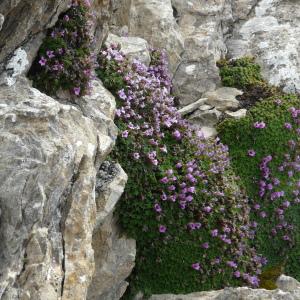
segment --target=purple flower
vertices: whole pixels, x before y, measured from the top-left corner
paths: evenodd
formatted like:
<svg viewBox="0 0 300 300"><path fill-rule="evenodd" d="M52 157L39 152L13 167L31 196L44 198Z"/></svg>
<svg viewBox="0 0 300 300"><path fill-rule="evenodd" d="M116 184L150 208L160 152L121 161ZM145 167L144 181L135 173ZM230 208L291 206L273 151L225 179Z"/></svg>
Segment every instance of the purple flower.
<svg viewBox="0 0 300 300"><path fill-rule="evenodd" d="M192 187L190 187L188 188L188 192L193 193L195 193L196 189L193 185Z"/></svg>
<svg viewBox="0 0 300 300"><path fill-rule="evenodd" d="M234 277L239 278L240 278L241 274L240 271L236 270L238 271L236 271L233 273Z"/></svg>
<svg viewBox="0 0 300 300"><path fill-rule="evenodd" d="M164 184L168 183L169 181L168 177L162 177L164 178L160 179L160 182Z"/></svg>
<svg viewBox="0 0 300 300"><path fill-rule="evenodd" d="M68 15L65 15L63 19L64 21L68 22L70 19Z"/></svg>
<svg viewBox="0 0 300 300"><path fill-rule="evenodd" d="M199 271L201 269L201 265L197 262L198 263L193 263L192 266L193 269Z"/></svg>
<svg viewBox="0 0 300 300"><path fill-rule="evenodd" d="M266 127L266 125L263 121L261 122L255 122L253 125L254 127L258 129L262 129Z"/></svg>
<svg viewBox="0 0 300 300"><path fill-rule="evenodd" d="M237 268L237 264L235 262L231 261L227 261L227 265L232 268Z"/></svg>
<svg viewBox="0 0 300 300"><path fill-rule="evenodd" d="M55 51L50 50L49 49L46 53L48 57L49 59L50 57L50 59L55 57L54 52Z"/></svg>
<svg viewBox="0 0 300 300"><path fill-rule="evenodd" d="M176 165L177 170L178 169L182 168L182 163L178 162Z"/></svg>
<svg viewBox="0 0 300 300"><path fill-rule="evenodd" d="M209 206L207 206L203 208L203 211L207 213L210 213L212 210L213 209Z"/></svg>
<svg viewBox="0 0 300 300"><path fill-rule="evenodd" d="M162 209L161 207L157 202L154 206L155 211L159 213L163 210Z"/></svg>
<svg viewBox="0 0 300 300"><path fill-rule="evenodd" d="M165 233L167 231L167 227L163 225L160 225L159 228L159 232L161 233Z"/></svg>
<svg viewBox="0 0 300 300"><path fill-rule="evenodd" d="M78 96L80 95L81 89L80 87L74 87L73 90L74 94Z"/></svg>
<svg viewBox="0 0 300 300"><path fill-rule="evenodd" d="M183 137L181 137L181 133L177 130L176 130L172 133L173 137L177 140L179 140Z"/></svg>
<svg viewBox="0 0 300 300"><path fill-rule="evenodd" d="M129 133L128 130L126 130L122 132L122 136L123 138L127 138Z"/></svg>
<svg viewBox="0 0 300 300"><path fill-rule="evenodd" d="M134 154L133 152L133 157L136 161L137 160L140 158L140 154L136 152Z"/></svg>
<svg viewBox="0 0 300 300"><path fill-rule="evenodd" d="M161 198L162 201L166 201L167 199L167 195L164 193L163 193L160 198Z"/></svg>
<svg viewBox="0 0 300 300"><path fill-rule="evenodd" d="M47 59L46 59L42 56L40 60L39 59L39 63L41 66L45 66L47 62Z"/></svg>
<svg viewBox="0 0 300 300"><path fill-rule="evenodd" d="M208 249L209 247L209 243L207 242L204 243L200 246L204 249Z"/></svg>
<svg viewBox="0 0 300 300"><path fill-rule="evenodd" d="M125 93L123 88L122 90L118 91L118 95L120 98L121 99L126 100L127 99L127 95Z"/></svg>
<svg viewBox="0 0 300 300"><path fill-rule="evenodd" d="M291 130L292 129L292 125L289 123L285 123L284 126L286 129Z"/></svg>
<svg viewBox="0 0 300 300"><path fill-rule="evenodd" d="M215 230L211 230L211 236L213 237L217 237L218 235L218 229L213 229Z"/></svg>
<svg viewBox="0 0 300 300"><path fill-rule="evenodd" d="M267 215L266 212L262 211L261 213L260 211L260 215L262 218L266 218Z"/></svg>
<svg viewBox="0 0 300 300"><path fill-rule="evenodd" d="M248 150L248 156L253 157L257 154L256 153L253 149L249 149L251 150Z"/></svg>

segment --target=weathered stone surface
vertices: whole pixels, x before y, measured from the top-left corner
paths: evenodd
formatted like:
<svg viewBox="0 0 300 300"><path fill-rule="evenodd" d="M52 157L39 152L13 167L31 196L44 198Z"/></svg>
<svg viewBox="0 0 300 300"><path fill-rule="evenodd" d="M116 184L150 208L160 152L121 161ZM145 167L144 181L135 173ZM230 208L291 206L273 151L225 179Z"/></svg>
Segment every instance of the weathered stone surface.
<svg viewBox="0 0 300 300"><path fill-rule="evenodd" d="M123 281L129 274L134 263L135 247L134 241L119 236L119 230L107 220L122 192L127 178L119 166L118 176L105 186L105 192L100 200L95 198L95 191L98 180L96 175L100 166L111 150L114 143L112 137L101 132L99 119L102 115L108 118L114 116L115 101L110 93L106 92L99 82L94 82L94 89L89 97L96 110L83 112L73 105L62 104L30 87L25 79L19 79L14 86L0 86L0 141L0 236L1 240L0 255L0 298L5 300L26 299L39 300L70 299L86 299L88 290L94 277L95 263L98 267L99 250L104 260L111 257L106 263L106 270L111 270L109 280L105 279L103 272L100 279L106 281L105 290L97 290L105 294L109 289L120 295L125 291L126 285ZM103 234L99 228L99 217L107 222L106 230L111 232L100 240L95 239L97 234ZM94 118L98 111L103 113Z"/></svg>
<svg viewBox="0 0 300 300"><path fill-rule="evenodd" d="M32 42L37 38L41 41L40 33L47 28L52 26L56 21L58 16L62 11L66 10L69 3L67 0L51 0L31 1L9 0L4 0L0 2L0 13L4 16L0 19L4 20L0 34L0 63L6 59L19 47L24 44ZM34 50L37 51L38 47ZM23 48L27 53L26 49Z"/></svg>
<svg viewBox="0 0 300 300"><path fill-rule="evenodd" d="M198 100L197 101L186 106L178 110L179 113L183 116L184 116L193 112L199 108L199 107L204 106L202 105L206 102L207 98L202 98Z"/></svg>
<svg viewBox="0 0 300 300"><path fill-rule="evenodd" d="M283 1L274 0L250 1L239 1L235 0L232 5L234 9L234 18L240 18L244 21L235 21L232 32L226 42L230 57L241 57L247 55L251 55L257 57L257 61L262 67L264 77L272 84L278 86L283 86L285 91L294 92L300 92L300 75L299 71L300 65L300 32L299 25L300 5L298 1L289 0Z"/></svg>
<svg viewBox="0 0 300 300"><path fill-rule="evenodd" d="M202 127L201 128L201 132L202 132L205 139L209 139L215 137L217 134L217 132L215 128L213 127L204 126Z"/></svg>
<svg viewBox="0 0 300 300"><path fill-rule="evenodd" d="M128 57L130 61L137 59L143 63L148 66L150 63L151 58L150 60L149 46L146 40L143 39L138 37L120 37L116 35L110 33L107 38L105 43L108 47L111 44L120 44L122 52Z"/></svg>
<svg viewBox="0 0 300 300"><path fill-rule="evenodd" d="M300 283L295 279L291 277L283 275L282 275L277 279L276 283L277 287L281 290L286 291L293 291L299 289L300 289Z"/></svg>
<svg viewBox="0 0 300 300"><path fill-rule="evenodd" d="M293 281L293 284L284 285L285 290L278 289L274 290L254 289L249 288L245 287L237 288L227 288L223 290L206 292L194 293L187 295L173 295L169 294L163 295L153 295L149 300L250 300L248 299L255 300L300 300L300 290L299 283L294 279L289 277L285 279L282 277L288 277L283 275L278 279L280 280L291 282Z"/></svg>
<svg viewBox="0 0 300 300"><path fill-rule="evenodd" d="M95 251L95 268L96 270L89 288L87 299L92 300L116 300L120 299L125 291L128 283L123 280L128 277L134 265L135 255L135 241L121 236L120 231L113 216L113 212L116 204L123 192L128 177L119 165L106 161L101 166L97 175L96 190L96 197L97 211L96 226L93 235L93 247Z"/></svg>
<svg viewBox="0 0 300 300"><path fill-rule="evenodd" d="M92 80L92 93L81 98L74 97L74 101L77 103L84 115L90 118L99 125L98 130L102 133L114 139L116 138L118 130L113 121L115 114L116 104L114 96L110 92L104 88L102 82L98 79Z"/></svg>
<svg viewBox="0 0 300 300"><path fill-rule="evenodd" d="M121 27L125 25L128 27L128 32L130 36L138 36L144 38L152 46L158 48L163 48L167 50L169 56L170 66L170 70L174 72L181 59L181 55L183 51L183 39L181 35L177 24L173 16L173 12L171 2L171 0L167 0L163 1L159 0L153 0L149 1L141 0L131 0L133 1L124 0L117 3L115 16L111 25Z"/></svg>
<svg viewBox="0 0 300 300"><path fill-rule="evenodd" d="M204 111L198 110L192 114L189 118L189 121L192 123L197 125L201 127L205 126L208 127L212 127L217 124L220 117L222 113L216 109L215 108L208 110Z"/></svg>
<svg viewBox="0 0 300 300"><path fill-rule="evenodd" d="M235 109L239 107L239 101L235 98L239 95L241 95L244 93L238 89L226 87L222 87L214 91L205 93L204 96L208 99L206 103L214 107L218 110L223 111L230 109Z"/></svg>
<svg viewBox="0 0 300 300"><path fill-rule="evenodd" d="M11 75L11 68L6 66L13 55L19 57L21 53L20 50L26 52L26 60L23 58L24 54L22 54L22 62L28 61L22 70L21 74L25 74L29 69L35 57L45 35L46 30L55 24L59 15L63 12L67 10L71 0L42 0L38 1L24 0L2 0L0 3L0 72L8 68L8 77L16 77ZM97 0L91 1L91 7L94 17L91 30L95 33L94 50L97 53L102 45L104 39L108 32L108 24L111 14L111 5L113 0ZM15 60L13 65L16 65ZM16 53L16 48L18 52Z"/></svg>
<svg viewBox="0 0 300 300"><path fill-rule="evenodd" d="M218 69L216 65L217 61L226 54L227 50L223 40L223 35L222 28L225 24L226 20L231 17L230 10L227 12L227 4L225 0L208 0L195 1L197 0L187 1L173 0L172 3L178 14L178 22L181 34L184 38L185 49L182 60L174 76L174 81L175 89L180 98L181 103L186 104L193 102L202 96L207 91L212 91L221 85Z"/></svg>
<svg viewBox="0 0 300 300"><path fill-rule="evenodd" d="M11 59L10 59L5 67L5 71L0 75L0 84L5 84L9 86L12 86L16 81L18 76L22 75L27 69L29 65L29 61L28 60L26 51L21 48L18 48L14 53Z"/></svg>
<svg viewBox="0 0 300 300"><path fill-rule="evenodd" d="M245 117L247 113L247 110L245 109L241 109L239 110L234 112L230 111L225 111L225 116L230 118L239 119Z"/></svg>

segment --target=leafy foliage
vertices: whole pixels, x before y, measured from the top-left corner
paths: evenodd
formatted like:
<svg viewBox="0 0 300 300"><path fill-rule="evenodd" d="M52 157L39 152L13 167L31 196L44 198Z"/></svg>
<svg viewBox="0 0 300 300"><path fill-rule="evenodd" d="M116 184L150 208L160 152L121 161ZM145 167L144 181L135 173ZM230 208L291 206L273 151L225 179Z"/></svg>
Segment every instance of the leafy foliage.
<svg viewBox="0 0 300 300"><path fill-rule="evenodd" d="M61 15L54 28L49 29L47 35L40 48L36 59L33 64L29 72L29 78L33 80L33 86L48 94L53 95L60 89L67 90L78 96L87 93L89 89L89 85L94 65L90 49L92 40L91 31L91 16L89 12L89 2L82 0L73 0L69 10Z"/></svg>
<svg viewBox="0 0 300 300"><path fill-rule="evenodd" d="M220 143L218 139L214 141L205 141L201 134L181 117L174 106L173 99L170 94L171 83L164 54L156 49L152 53L152 62L149 68L137 61L130 63L115 44L100 53L98 74L104 83L116 96L118 105L116 122L121 132L111 158L121 163L129 177L126 187L118 208L119 220L126 233L137 240L137 253L136 266L127 295L127 299L132 299L136 292L141 290L148 295L155 293L186 293L198 290L214 289L241 284L243 281L254 286L259 285L257 276L264 261L249 244L252 234L251 226L249 222L248 200L240 190L236 183L236 179L229 166L227 147Z"/></svg>
<svg viewBox="0 0 300 300"><path fill-rule="evenodd" d="M300 209L298 196L299 192L300 174L299 164L300 160L299 143L299 116L300 100L294 95L282 95L280 99L274 97L263 101L255 105L248 113L246 118L238 120L225 120L219 127L221 140L228 145L232 164L236 172L240 177L251 200L251 220L256 223L256 237L253 242L256 246L258 252L267 257L269 262L268 268L272 270L282 265L285 273L300 279L299 259L300 239ZM267 278L263 278L265 287ZM266 285L272 286L270 282ZM259 127L258 124L265 124Z"/></svg>
<svg viewBox="0 0 300 300"><path fill-rule="evenodd" d="M282 94L278 88L271 86L265 81L263 79L261 75L261 70L260 65L256 64L253 57L245 57L240 59L232 60L221 60L217 63L220 69L220 75L224 86L233 87L243 90L244 94L239 97L241 107L248 108L252 107L256 102L267 98L274 97Z"/></svg>
<svg viewBox="0 0 300 300"><path fill-rule="evenodd" d="M245 57L239 59L233 60L227 61L229 60L222 60L218 62L218 66L220 69L220 75L222 79L222 82L224 86L241 88L242 89L246 88L252 85L256 85L264 81L260 73L261 69L260 66L254 62L254 58L250 57Z"/></svg>

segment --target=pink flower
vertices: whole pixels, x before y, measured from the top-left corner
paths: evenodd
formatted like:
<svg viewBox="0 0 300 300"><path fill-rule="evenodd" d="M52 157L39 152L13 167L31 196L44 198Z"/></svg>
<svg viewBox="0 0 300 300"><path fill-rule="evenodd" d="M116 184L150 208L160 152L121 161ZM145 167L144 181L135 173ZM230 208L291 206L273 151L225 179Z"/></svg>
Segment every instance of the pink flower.
<svg viewBox="0 0 300 300"><path fill-rule="evenodd" d="M201 265L197 262L198 263L193 263L192 266L193 269L199 271L201 269Z"/></svg>
<svg viewBox="0 0 300 300"><path fill-rule="evenodd" d="M133 157L136 161L137 160L140 158L140 154L136 152L134 154L133 152Z"/></svg>
<svg viewBox="0 0 300 300"><path fill-rule="evenodd" d="M257 154L256 153L253 149L249 149L251 150L248 150L248 156L253 157Z"/></svg>
<svg viewBox="0 0 300 300"><path fill-rule="evenodd" d="M177 140L179 140L183 137L181 137L181 133L177 130L176 130L172 133L173 137Z"/></svg>
<svg viewBox="0 0 300 300"><path fill-rule="evenodd" d="M209 247L209 243L207 242L204 243L200 246L204 249L208 249Z"/></svg>
<svg viewBox="0 0 300 300"><path fill-rule="evenodd" d="M236 271L232 274L237 278L239 278L241 275L240 271Z"/></svg>
<svg viewBox="0 0 300 300"><path fill-rule="evenodd" d="M292 125L289 123L285 123L284 126L286 129L291 130L292 129Z"/></svg>
<svg viewBox="0 0 300 300"><path fill-rule="evenodd" d="M218 235L218 229L215 229L211 231L211 236L213 237L217 237Z"/></svg>
<svg viewBox="0 0 300 300"><path fill-rule="evenodd" d="M128 130L126 130L122 132L122 136L123 138L127 138L129 133Z"/></svg>
<svg viewBox="0 0 300 300"><path fill-rule="evenodd" d="M162 225L160 225L159 228L159 232L161 233L165 233L167 230L166 226Z"/></svg>
<svg viewBox="0 0 300 300"><path fill-rule="evenodd" d="M55 57L54 52L55 51L50 50L49 49L46 53L48 57L49 59L50 57L50 59Z"/></svg>
<svg viewBox="0 0 300 300"><path fill-rule="evenodd" d="M162 209L161 207L157 202L154 206L155 211L159 213L160 211L161 213Z"/></svg>
<svg viewBox="0 0 300 300"><path fill-rule="evenodd" d="M262 129L266 127L266 125L263 121L261 122L255 122L253 125L254 127L258 129Z"/></svg>
<svg viewBox="0 0 300 300"><path fill-rule="evenodd" d="M39 63L41 66L45 66L47 62L47 59L46 59L42 56L40 60L39 59Z"/></svg>
<svg viewBox="0 0 300 300"><path fill-rule="evenodd" d="M73 91L75 95L79 96L81 91L81 88L79 87L74 87Z"/></svg>

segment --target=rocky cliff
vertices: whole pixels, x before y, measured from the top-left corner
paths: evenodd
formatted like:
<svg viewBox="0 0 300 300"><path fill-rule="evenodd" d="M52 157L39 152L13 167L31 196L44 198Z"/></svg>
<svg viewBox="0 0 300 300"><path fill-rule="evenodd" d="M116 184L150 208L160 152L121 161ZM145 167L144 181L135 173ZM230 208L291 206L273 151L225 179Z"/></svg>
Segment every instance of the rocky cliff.
<svg viewBox="0 0 300 300"><path fill-rule="evenodd" d="M109 300L120 299L127 287L126 279L134 266L135 242L122 234L113 215L114 207L122 194L127 178L121 166L105 161L113 146L118 131L114 124L115 100L98 79L93 81L91 94L78 99L68 98L61 99L50 97L33 88L26 77L47 30L55 24L60 13L68 8L69 0L1 0L0 5L0 154L0 299L6 300L21 299L45 300L64 299L92 299ZM98 52L110 30L108 41L121 43L125 53L149 63L149 45L166 49L169 55L169 64L173 79L174 89L183 115L189 114L193 122L206 130L208 136L215 135L214 126L224 112L240 118L246 110L237 112L239 90L222 88L216 61L225 57L234 58L252 55L261 66L264 78L272 84L283 87L285 91L300 92L300 31L299 26L300 4L293 0L119 0L90 0L95 15L93 30L95 37L93 51ZM207 295L173 296L153 296L153 299L211 299L247 299L255 292L247 290L229 291ZM287 294L258 292L256 299L299 299L299 292L295 293L290 289Z"/></svg>
<svg viewBox="0 0 300 300"><path fill-rule="evenodd" d="M104 161L112 149L117 135L117 129L113 122L115 111L115 99L102 85L100 81L93 81L91 95L73 101L69 99L60 100L52 98L34 89L24 76L29 68L36 54L46 29L55 23L59 14L67 8L68 1L1 1L0 59L1 63L0 112L1 131L0 164L1 189L0 206L0 299L119 299L126 289L125 279L133 268L135 255L135 242L121 235L113 217L113 210L125 186L127 176L120 166ZM96 1L93 8L96 13L94 27L96 39L95 50L101 46L109 14L109 1Z"/></svg>

